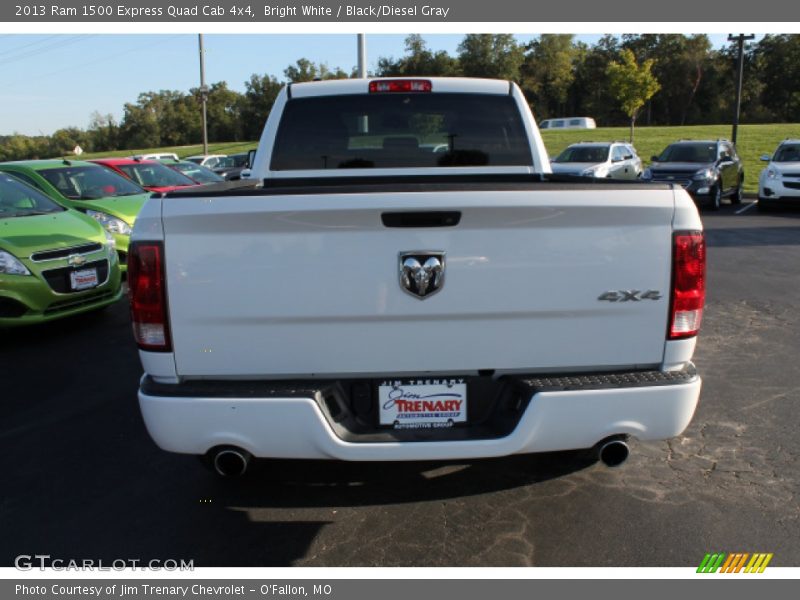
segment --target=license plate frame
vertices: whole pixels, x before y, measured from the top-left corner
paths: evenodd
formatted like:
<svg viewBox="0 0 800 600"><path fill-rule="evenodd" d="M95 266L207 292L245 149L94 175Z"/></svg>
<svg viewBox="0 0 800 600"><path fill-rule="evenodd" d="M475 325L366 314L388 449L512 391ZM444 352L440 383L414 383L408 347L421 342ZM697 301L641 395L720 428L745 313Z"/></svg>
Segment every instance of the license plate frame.
<svg viewBox="0 0 800 600"><path fill-rule="evenodd" d="M96 268L89 268L72 271L69 273L70 283L70 287L72 291L81 291L96 288L99 284L99 278Z"/></svg>
<svg viewBox="0 0 800 600"><path fill-rule="evenodd" d="M396 429L424 429L447 428L468 423L467 400L467 382L461 378L435 378L422 380L418 379L388 380L379 382L377 393L378 401L379 425L392 427Z"/></svg>

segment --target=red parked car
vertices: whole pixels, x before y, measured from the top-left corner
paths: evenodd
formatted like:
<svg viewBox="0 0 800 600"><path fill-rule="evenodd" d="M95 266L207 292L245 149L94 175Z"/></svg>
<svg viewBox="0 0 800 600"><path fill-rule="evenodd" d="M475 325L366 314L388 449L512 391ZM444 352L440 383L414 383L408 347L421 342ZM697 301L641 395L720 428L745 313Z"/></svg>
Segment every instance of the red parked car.
<svg viewBox="0 0 800 600"><path fill-rule="evenodd" d="M156 161L127 158L92 159L91 161L114 171L130 179L148 191L163 193L186 187L199 185L194 181L184 175L171 169Z"/></svg>

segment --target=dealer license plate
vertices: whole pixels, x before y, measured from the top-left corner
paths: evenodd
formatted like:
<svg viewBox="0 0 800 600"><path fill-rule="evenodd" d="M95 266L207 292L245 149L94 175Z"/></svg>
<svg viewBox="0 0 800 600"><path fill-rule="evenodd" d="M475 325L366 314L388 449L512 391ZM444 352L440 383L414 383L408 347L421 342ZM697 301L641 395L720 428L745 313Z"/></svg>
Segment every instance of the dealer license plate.
<svg viewBox="0 0 800 600"><path fill-rule="evenodd" d="M382 381L379 387L379 412L381 425L393 425L396 429L431 428L443 428L467 421L467 384L461 378L435 379Z"/></svg>
<svg viewBox="0 0 800 600"><path fill-rule="evenodd" d="M97 270L93 268L91 269L87 269L70 272L70 278L71 288L73 291L77 291L92 288L97 286L99 282L98 279Z"/></svg>

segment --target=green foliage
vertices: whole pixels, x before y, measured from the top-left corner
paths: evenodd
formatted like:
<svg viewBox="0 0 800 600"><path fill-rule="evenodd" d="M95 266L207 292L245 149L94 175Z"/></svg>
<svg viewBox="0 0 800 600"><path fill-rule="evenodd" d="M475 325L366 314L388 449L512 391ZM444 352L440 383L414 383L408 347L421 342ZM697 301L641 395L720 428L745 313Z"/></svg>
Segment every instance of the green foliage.
<svg viewBox="0 0 800 600"><path fill-rule="evenodd" d="M429 50L423 38L418 34L412 34L405 39L406 56L398 60L384 57L379 58L378 63L377 76L381 77L400 76L455 76L460 74L458 60L452 57L445 51L441 51L434 53Z"/></svg>
<svg viewBox="0 0 800 600"><path fill-rule="evenodd" d="M284 70L284 74L288 81L294 83L305 82L317 80L341 79L345 79L349 77L347 73L337 66L332 72L325 63L318 65L304 57L296 61L295 65L291 65Z"/></svg>
<svg viewBox="0 0 800 600"><path fill-rule="evenodd" d="M575 79L576 72L574 63L580 49L573 44L573 35L543 34L528 46L521 69L521 85L529 101L537 107L538 115L543 118L560 116L564 114L569 91Z"/></svg>
<svg viewBox="0 0 800 600"><path fill-rule="evenodd" d="M257 139L263 129L264 125L282 85L278 80L271 76L253 74L250 79L245 85L244 104L241 115L244 139Z"/></svg>
<svg viewBox="0 0 800 600"><path fill-rule="evenodd" d="M520 69L524 60L524 49L518 45L512 34L467 34L458 47L458 58L462 74L468 77L479 77L503 79L515 81L520 81Z"/></svg>
<svg viewBox="0 0 800 600"><path fill-rule="evenodd" d="M620 103L622 109L630 119L630 141L633 141L633 131L636 118L643 105L662 87L652 73L653 59L647 59L641 65L637 64L636 57L630 49L625 48L621 52L621 62L611 62L608 66L606 72L608 77L610 90Z"/></svg>

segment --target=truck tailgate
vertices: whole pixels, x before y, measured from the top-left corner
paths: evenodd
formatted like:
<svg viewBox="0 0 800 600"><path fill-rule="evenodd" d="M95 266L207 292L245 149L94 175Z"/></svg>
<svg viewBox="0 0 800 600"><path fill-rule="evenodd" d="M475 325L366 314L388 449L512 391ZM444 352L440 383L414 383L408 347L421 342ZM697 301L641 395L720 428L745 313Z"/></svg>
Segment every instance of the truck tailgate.
<svg viewBox="0 0 800 600"><path fill-rule="evenodd" d="M338 193L164 198L163 219L170 320L177 372L181 377L228 378L323 377L337 375L460 373L488 369L530 371L579 371L655 365L662 361L668 317L674 201L672 190L639 186L582 186L508 190L394 191L378 193ZM401 288L400 253L445 252L445 276L440 291L420 299ZM383 213L445 211L461 214L458 225L427 227L386 227ZM644 300L628 297L620 291L652 292Z"/></svg>

